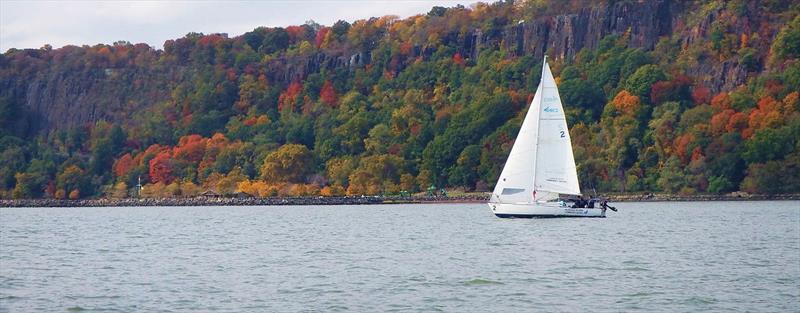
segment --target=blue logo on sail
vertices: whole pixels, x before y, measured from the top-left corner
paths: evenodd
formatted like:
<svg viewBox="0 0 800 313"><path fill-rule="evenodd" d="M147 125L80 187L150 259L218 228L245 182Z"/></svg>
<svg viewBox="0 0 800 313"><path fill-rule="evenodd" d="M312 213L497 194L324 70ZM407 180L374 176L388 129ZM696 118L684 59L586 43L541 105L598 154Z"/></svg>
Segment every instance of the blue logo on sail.
<svg viewBox="0 0 800 313"><path fill-rule="evenodd" d="M556 108L552 107L546 107L542 110L545 112L550 113L557 113L560 111Z"/></svg>

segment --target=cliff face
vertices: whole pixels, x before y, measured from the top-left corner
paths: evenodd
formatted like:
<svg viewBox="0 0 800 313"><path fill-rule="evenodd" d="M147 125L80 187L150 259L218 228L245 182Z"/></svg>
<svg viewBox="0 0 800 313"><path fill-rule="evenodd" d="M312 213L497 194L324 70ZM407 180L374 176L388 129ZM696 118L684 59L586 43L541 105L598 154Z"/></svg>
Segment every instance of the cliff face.
<svg viewBox="0 0 800 313"><path fill-rule="evenodd" d="M166 99L169 95L172 84L164 82L159 76L139 68L124 68L114 69L110 68L83 72L53 71L44 72L29 81L25 90L25 106L42 118L40 128L49 129L78 126L99 120L117 121L127 119L129 113Z"/></svg>
<svg viewBox="0 0 800 313"><path fill-rule="evenodd" d="M592 49L596 48L601 39L610 34L622 35L628 33L630 46L650 50L662 36L670 35L675 21L675 15L681 13L679 5L670 1L657 0L640 2L620 2L613 4L581 9L578 13L541 18L533 21L522 21L507 28L502 39L503 47L515 55L532 55L536 58L541 58L548 49L552 52L551 56L560 59L572 57L584 48Z"/></svg>
<svg viewBox="0 0 800 313"><path fill-rule="evenodd" d="M570 59L583 49L592 49L597 47L602 38L613 34L627 37L631 46L651 51L661 38L681 36L683 46L707 40L711 24L719 18L720 10L711 10L700 23L692 28L685 27L683 21L692 9L685 2L665 0L647 1L623 1L583 8L572 14L543 17L530 21L506 21L500 32L485 32L475 27L464 35L445 40L454 41L465 58L476 58L485 49L504 49L510 57L527 55L539 59L546 53L557 59ZM102 119L116 121L128 118L132 112L146 109L154 104L168 100L173 89L180 81L193 78L192 65L160 67L129 65L106 67L97 66L77 71L57 66L59 61L52 58L47 65L41 66L27 77L0 77L0 86L4 86L3 95L21 104L38 119L34 124L44 130L82 125ZM345 47L334 51L325 51L305 56L279 57L267 63L263 71L271 83L285 86L294 81L302 80L310 74L326 70L369 66L374 51ZM700 58L685 71L715 92L732 89L746 81L748 72L736 59L718 60ZM435 52L433 48L416 45L397 67L401 69L420 57L427 57ZM746 19L742 27L751 28ZM164 52L153 52L156 56Z"/></svg>

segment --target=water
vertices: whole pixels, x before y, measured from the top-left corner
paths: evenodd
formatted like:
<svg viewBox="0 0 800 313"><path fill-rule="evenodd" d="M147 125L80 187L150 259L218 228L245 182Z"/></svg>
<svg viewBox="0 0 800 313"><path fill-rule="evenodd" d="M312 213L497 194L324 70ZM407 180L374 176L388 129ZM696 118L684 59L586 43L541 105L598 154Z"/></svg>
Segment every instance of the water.
<svg viewBox="0 0 800 313"><path fill-rule="evenodd" d="M303 207L197 207L0 209L0 311L17 312L52 311L167 311L274 312L317 311L444 311L453 312L522 311L800 311L800 202L742 202L618 203L619 213L609 212L608 219L555 219L511 220L494 218L484 204L457 204Z"/></svg>

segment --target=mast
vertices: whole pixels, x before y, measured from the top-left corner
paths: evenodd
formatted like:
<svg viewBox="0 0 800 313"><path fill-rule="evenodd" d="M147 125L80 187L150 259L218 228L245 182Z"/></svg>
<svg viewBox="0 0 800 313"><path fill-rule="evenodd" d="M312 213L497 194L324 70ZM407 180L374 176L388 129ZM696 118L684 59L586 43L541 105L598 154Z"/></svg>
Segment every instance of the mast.
<svg viewBox="0 0 800 313"><path fill-rule="evenodd" d="M536 153L533 159L533 177L530 177L533 181L532 204L536 202L536 193L537 187L535 181L537 173L536 172L536 168L539 152L539 140L541 129L541 123L537 123L537 130L534 144ZM541 110L542 100L544 96L544 88L545 68L547 65L547 57L544 53L542 68L540 76L540 83L542 96L539 97L539 102L536 106L535 110ZM542 118L539 114L538 119ZM532 106L530 109L534 109Z"/></svg>

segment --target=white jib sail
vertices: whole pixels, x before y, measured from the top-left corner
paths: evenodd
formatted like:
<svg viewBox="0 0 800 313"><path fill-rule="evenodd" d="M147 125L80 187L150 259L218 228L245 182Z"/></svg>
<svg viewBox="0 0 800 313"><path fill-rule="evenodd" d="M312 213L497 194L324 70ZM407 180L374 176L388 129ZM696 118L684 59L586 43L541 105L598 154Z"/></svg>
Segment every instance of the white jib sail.
<svg viewBox="0 0 800 313"><path fill-rule="evenodd" d="M576 167L569 133L562 104L554 78L545 59L542 77L541 88L542 93L539 118L539 135L537 145L537 154L535 174L535 186L536 190L565 194L577 195L581 194L579 186Z"/></svg>
<svg viewBox="0 0 800 313"><path fill-rule="evenodd" d="M570 137L562 105L555 81L545 58L543 66L542 77L539 86L492 195L491 202L512 203L527 203L550 200L561 194L579 195L580 191Z"/></svg>

